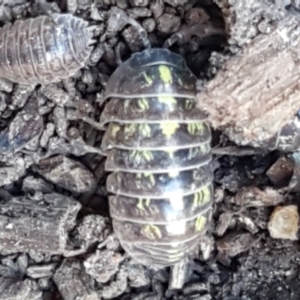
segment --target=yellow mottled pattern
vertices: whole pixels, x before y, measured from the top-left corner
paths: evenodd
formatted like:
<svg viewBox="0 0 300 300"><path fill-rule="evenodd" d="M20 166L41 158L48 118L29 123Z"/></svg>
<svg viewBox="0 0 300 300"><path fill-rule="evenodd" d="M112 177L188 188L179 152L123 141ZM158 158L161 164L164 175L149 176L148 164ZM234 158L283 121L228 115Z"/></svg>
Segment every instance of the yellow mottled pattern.
<svg viewBox="0 0 300 300"><path fill-rule="evenodd" d="M178 122L162 122L160 125L161 130L164 135L169 139L173 136L176 131L180 126Z"/></svg>
<svg viewBox="0 0 300 300"><path fill-rule="evenodd" d="M143 178L145 178L145 179L149 180L149 184L150 182L153 187L155 184L156 183L154 174L149 172L150 173L146 172L148 173L137 173L135 176L137 180L138 181L139 181Z"/></svg>
<svg viewBox="0 0 300 300"><path fill-rule="evenodd" d="M139 134L144 137L150 137L151 135L151 129L150 125L146 124L129 124L124 127L124 134L127 136L132 136L137 130Z"/></svg>
<svg viewBox="0 0 300 300"><path fill-rule="evenodd" d="M143 226L141 231L142 235L143 235L147 238L151 240L160 239L162 238L162 234L159 228L156 226L152 224L148 224Z"/></svg>
<svg viewBox="0 0 300 300"><path fill-rule="evenodd" d="M210 150L208 124L203 117L197 105L195 86L195 81L178 62L176 58L173 65L169 60L161 61L159 57L150 58L144 65L133 65L133 78L121 83L131 94L113 98L117 106L107 111L113 114L109 131L112 151L109 172L115 172L109 179L109 188L111 193L116 194L115 201L121 201L119 205L112 203L116 218L114 221L125 250L142 261L163 264L175 263L187 255L198 242L197 238L206 227L210 219L207 212L213 199L213 184L197 186L209 179L212 175L208 167L208 154Z"/></svg>
<svg viewBox="0 0 300 300"><path fill-rule="evenodd" d="M195 107L195 101L191 99L185 99L185 107L188 111L189 110Z"/></svg>
<svg viewBox="0 0 300 300"><path fill-rule="evenodd" d="M120 132L120 126L118 125L112 125L111 131L111 135L114 139L115 138L117 133L118 133L119 130Z"/></svg>
<svg viewBox="0 0 300 300"><path fill-rule="evenodd" d="M146 137L150 137L151 135L151 131L152 133L150 125L146 124L140 124L138 125L139 131L139 133L142 135L140 136Z"/></svg>
<svg viewBox="0 0 300 300"><path fill-rule="evenodd" d="M158 99L159 102L167 105L170 107L174 107L174 106L176 103L177 102L175 98L171 96L159 96Z"/></svg>
<svg viewBox="0 0 300 300"><path fill-rule="evenodd" d="M129 124L125 126L124 127L124 134L127 135L133 135L136 129L135 126L136 128L135 124Z"/></svg>
<svg viewBox="0 0 300 300"><path fill-rule="evenodd" d="M149 106L150 107L147 99L143 98L142 99L138 99L138 104L139 108L143 111L145 111L149 110Z"/></svg>
<svg viewBox="0 0 300 300"><path fill-rule="evenodd" d="M201 231L204 227L206 222L206 218L204 216L200 216L196 219L195 224L195 230L197 231Z"/></svg>
<svg viewBox="0 0 300 300"><path fill-rule="evenodd" d="M151 201L152 200L148 199L139 198L137 205L137 208L141 210L145 210L145 207L149 207Z"/></svg>
<svg viewBox="0 0 300 300"><path fill-rule="evenodd" d="M199 207L209 202L211 198L211 193L209 187L204 187L198 192L194 194L194 197L193 208Z"/></svg>
<svg viewBox="0 0 300 300"><path fill-rule="evenodd" d="M130 101L131 100L127 99L125 100L124 101L124 111L127 112L128 110L129 108L130 110Z"/></svg>
<svg viewBox="0 0 300 300"><path fill-rule="evenodd" d="M160 77L163 82L163 83L167 84L171 84L172 82L172 74L170 68L164 65L162 65L158 67L159 71Z"/></svg>
<svg viewBox="0 0 300 300"><path fill-rule="evenodd" d="M189 133L192 135L195 135L201 133L199 134L203 133L204 129L204 127L203 122L199 123L189 123L187 128Z"/></svg>
<svg viewBox="0 0 300 300"><path fill-rule="evenodd" d="M205 154L209 152L210 151L210 147L208 143L204 144L201 144L200 146L200 150L202 154Z"/></svg>
<svg viewBox="0 0 300 300"><path fill-rule="evenodd" d="M155 182L155 177L153 173L145 173L143 174L145 178L149 179L149 183L150 182L152 186L155 186L156 180Z"/></svg>
<svg viewBox="0 0 300 300"><path fill-rule="evenodd" d="M153 154L151 151L143 150L132 150L129 155L130 159L135 161L136 163L140 163L145 160L145 161L150 162L154 159Z"/></svg>

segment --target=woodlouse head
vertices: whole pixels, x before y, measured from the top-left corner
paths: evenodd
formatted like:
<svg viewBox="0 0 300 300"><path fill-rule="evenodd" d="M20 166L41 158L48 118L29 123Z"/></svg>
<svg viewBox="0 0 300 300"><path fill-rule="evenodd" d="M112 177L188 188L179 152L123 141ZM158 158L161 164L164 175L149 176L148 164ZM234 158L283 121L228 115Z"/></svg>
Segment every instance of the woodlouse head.
<svg viewBox="0 0 300 300"><path fill-rule="evenodd" d="M95 42L93 39L93 31L95 30L95 26L89 26L88 22L71 14L54 14L53 17L58 25L65 29L66 34L68 34L68 38L72 45L73 50L72 53L72 59L78 63L79 68L77 68L76 73L78 69L84 66L89 58Z"/></svg>

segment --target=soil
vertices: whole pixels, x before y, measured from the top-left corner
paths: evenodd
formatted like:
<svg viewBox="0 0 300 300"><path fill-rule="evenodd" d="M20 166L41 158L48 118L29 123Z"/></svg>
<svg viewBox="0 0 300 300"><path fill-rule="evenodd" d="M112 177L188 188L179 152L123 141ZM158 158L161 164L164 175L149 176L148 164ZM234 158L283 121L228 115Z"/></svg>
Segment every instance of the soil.
<svg viewBox="0 0 300 300"><path fill-rule="evenodd" d="M129 58L132 53L140 51L150 42L152 47L166 47L184 56L189 66L199 79L199 91L221 71L226 73L225 64L232 58L242 54L244 48L259 36L271 34L282 20L291 16L296 19L300 13L296 1L259 1L135 0L81 0L49 1L3 0L0 12L0 20L3 24L45 13L72 13L94 25L94 48L86 66L73 77L56 84L32 86L23 86L0 78L0 300L37 299L49 300L146 299L195 299L199 300L220 299L226 300L267 299L299 299L300 256L298 239L299 179L300 162L296 147L290 152L277 149L243 147L229 140L222 128L214 128L213 137L215 198L214 211L210 232L205 238L212 247L202 248L189 266L184 287L178 291L169 288L170 268L156 270L137 264L124 252L114 234L109 213L105 182L108 174L104 171L105 158L100 148L103 131L98 122L102 106L102 94L108 79L119 63ZM270 224L279 215L282 226Z"/></svg>

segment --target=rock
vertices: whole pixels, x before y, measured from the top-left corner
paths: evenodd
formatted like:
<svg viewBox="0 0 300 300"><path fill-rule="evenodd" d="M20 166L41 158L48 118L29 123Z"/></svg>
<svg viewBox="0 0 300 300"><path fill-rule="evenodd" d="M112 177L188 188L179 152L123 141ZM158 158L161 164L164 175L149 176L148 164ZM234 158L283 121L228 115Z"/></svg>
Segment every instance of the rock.
<svg viewBox="0 0 300 300"><path fill-rule="evenodd" d="M112 276L116 274L119 268L119 264L121 263L124 258L118 253L114 253L113 251L106 250L102 251L97 251L91 255L85 260L84 265L86 272L98 282L101 283L105 283L109 281L112 277Z"/></svg>
<svg viewBox="0 0 300 300"><path fill-rule="evenodd" d="M250 249L254 244L256 240L251 234L247 233L231 232L221 239L218 240L216 244L217 245L218 255L218 260L225 265L229 266L231 262L231 258Z"/></svg>
<svg viewBox="0 0 300 300"><path fill-rule="evenodd" d="M60 268L56 272L53 278L64 300L72 300L76 299L85 300L98 300L102 299L98 294L98 293L91 288L92 283L91 280L85 272L83 266L78 262L70 262L64 261Z"/></svg>
<svg viewBox="0 0 300 300"><path fill-rule="evenodd" d="M267 187L264 189L260 189L256 187L244 187L239 190L239 191L235 197L230 198L230 202L235 204L236 205L246 207L265 207L278 205L284 201L283 196L276 190L269 187Z"/></svg>
<svg viewBox="0 0 300 300"><path fill-rule="evenodd" d="M26 274L30 277L35 279L40 278L50 277L53 275L56 264L46 264L44 265L37 265L28 267L27 270Z"/></svg>
<svg viewBox="0 0 300 300"><path fill-rule="evenodd" d="M31 252L46 253L51 255L58 254L64 254L67 248L68 233L75 225L77 214L81 207L81 204L69 197L54 193L42 196L40 199L30 199L26 197L15 197L1 203L0 208L0 254L8 254L20 252Z"/></svg>
<svg viewBox="0 0 300 300"><path fill-rule="evenodd" d="M166 14L164 14L158 18L157 23L157 29L161 32L169 34L178 31L181 23L181 19L179 17L172 14L164 13Z"/></svg>
<svg viewBox="0 0 300 300"><path fill-rule="evenodd" d="M287 186L293 174L293 169L294 165L293 161L284 155L283 155L270 167L266 174L271 182L277 187L281 188Z"/></svg>
<svg viewBox="0 0 300 300"><path fill-rule="evenodd" d="M296 205L290 205L288 206L279 206L275 208L270 218L268 225L268 229L272 238L280 239L298 240L297 231L298 233L298 226L299 218L298 209Z"/></svg>
<svg viewBox="0 0 300 300"><path fill-rule="evenodd" d="M40 161L39 165L35 166L34 170L41 175L47 180L53 183L74 193L79 193L90 192L96 188L97 182L92 172L89 171L83 164L79 162L69 158L62 155L59 155Z"/></svg>
<svg viewBox="0 0 300 300"><path fill-rule="evenodd" d="M1 277L0 280L0 300L21 300L19 299L41 300L43 299L42 295L42 291L38 291L38 286L36 282L31 280L27 279L23 281L17 281L14 279L10 279Z"/></svg>

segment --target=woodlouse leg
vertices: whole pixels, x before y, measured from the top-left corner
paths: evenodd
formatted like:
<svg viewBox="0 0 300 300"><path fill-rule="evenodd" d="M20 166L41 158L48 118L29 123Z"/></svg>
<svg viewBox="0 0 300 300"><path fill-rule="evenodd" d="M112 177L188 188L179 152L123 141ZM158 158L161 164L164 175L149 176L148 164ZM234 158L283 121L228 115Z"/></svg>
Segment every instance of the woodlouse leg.
<svg viewBox="0 0 300 300"><path fill-rule="evenodd" d="M212 235L210 234L206 234L205 237L204 235L200 241L200 248L202 255L202 256L204 260L208 260L209 259L214 248L215 242L215 241Z"/></svg>
<svg viewBox="0 0 300 300"><path fill-rule="evenodd" d="M116 62L118 66L122 64L123 63L122 59L122 55L121 54L124 47L124 44L121 42L120 42L116 45L115 50L116 58Z"/></svg>
<svg viewBox="0 0 300 300"><path fill-rule="evenodd" d="M111 234L107 236L106 239L97 246L97 249L101 249L105 247L109 249L117 251L120 246L120 242L119 241L114 234Z"/></svg>
<svg viewBox="0 0 300 300"><path fill-rule="evenodd" d="M91 118L80 112L81 111L75 110L77 111L68 111L67 114L67 119L70 120L74 121L75 120L80 120L87 123L93 127L94 128L100 131L105 131L106 129L99 123L95 121Z"/></svg>
<svg viewBox="0 0 300 300"><path fill-rule="evenodd" d="M186 278L186 274L188 269L189 264L187 259L183 259L183 260L175 264L171 269L171 274L169 284L169 289L173 290L176 289L182 289L183 285L184 286Z"/></svg>
<svg viewBox="0 0 300 300"><path fill-rule="evenodd" d="M74 98L76 94L76 90L74 80L71 78L67 78L69 79L64 79L62 80L64 87L70 96L70 97Z"/></svg>
<svg viewBox="0 0 300 300"><path fill-rule="evenodd" d="M229 146L223 147L219 146L219 147L212 148L212 153L215 155L221 156L225 155L232 156L244 156L257 155L261 155L267 153L267 151L263 149L259 148L249 147L245 146L243 147L233 146Z"/></svg>

